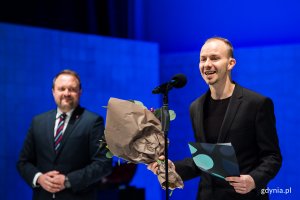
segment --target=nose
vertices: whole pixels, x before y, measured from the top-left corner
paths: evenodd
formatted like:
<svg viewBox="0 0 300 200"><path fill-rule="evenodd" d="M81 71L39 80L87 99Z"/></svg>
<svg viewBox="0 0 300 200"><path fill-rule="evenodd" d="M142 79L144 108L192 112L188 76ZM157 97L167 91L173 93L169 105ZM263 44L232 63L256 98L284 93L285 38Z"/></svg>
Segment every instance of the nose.
<svg viewBox="0 0 300 200"><path fill-rule="evenodd" d="M210 67L211 67L211 63L212 63L210 59L206 59L205 63L204 61L204 66L205 68Z"/></svg>
<svg viewBox="0 0 300 200"><path fill-rule="evenodd" d="M210 69L212 66L212 62L208 59L203 62L200 62L199 66L201 70L202 68L203 70L206 69Z"/></svg>
<svg viewBox="0 0 300 200"><path fill-rule="evenodd" d="M64 92L65 97L66 96L69 96L70 94L70 90L68 89L67 88Z"/></svg>

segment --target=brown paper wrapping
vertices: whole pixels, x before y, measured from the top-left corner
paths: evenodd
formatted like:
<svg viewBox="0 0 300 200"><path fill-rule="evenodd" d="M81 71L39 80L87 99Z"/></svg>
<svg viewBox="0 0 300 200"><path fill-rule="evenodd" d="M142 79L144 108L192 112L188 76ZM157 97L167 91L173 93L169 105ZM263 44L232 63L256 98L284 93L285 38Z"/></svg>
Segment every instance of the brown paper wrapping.
<svg viewBox="0 0 300 200"><path fill-rule="evenodd" d="M164 155L164 134L161 130L161 124L154 114L146 108L129 101L115 98L110 98L107 109L105 133L105 137L109 150L116 156L124 159L130 162L149 164L157 161L160 155ZM183 183L180 177L173 168L169 168L169 189L183 188ZM158 178L162 187L165 188L165 170L164 165L159 165Z"/></svg>

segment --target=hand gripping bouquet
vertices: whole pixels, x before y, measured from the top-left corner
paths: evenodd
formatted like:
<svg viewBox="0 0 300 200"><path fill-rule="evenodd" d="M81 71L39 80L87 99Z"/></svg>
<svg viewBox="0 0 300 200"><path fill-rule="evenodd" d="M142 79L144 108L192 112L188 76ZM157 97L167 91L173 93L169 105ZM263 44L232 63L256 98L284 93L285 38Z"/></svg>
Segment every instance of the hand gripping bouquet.
<svg viewBox="0 0 300 200"><path fill-rule="evenodd" d="M123 100L115 98L110 98L107 108L105 135L105 139L109 150L116 156L133 163L140 163L149 164L158 161L159 156L164 155L164 134L162 131L161 123L152 112L143 106L139 105L127 100ZM173 190L177 188L183 188L183 181L173 168L169 167L168 176L169 174L169 189ZM165 168L164 164L159 164L158 177L161 186L165 189L166 184L165 177Z"/></svg>

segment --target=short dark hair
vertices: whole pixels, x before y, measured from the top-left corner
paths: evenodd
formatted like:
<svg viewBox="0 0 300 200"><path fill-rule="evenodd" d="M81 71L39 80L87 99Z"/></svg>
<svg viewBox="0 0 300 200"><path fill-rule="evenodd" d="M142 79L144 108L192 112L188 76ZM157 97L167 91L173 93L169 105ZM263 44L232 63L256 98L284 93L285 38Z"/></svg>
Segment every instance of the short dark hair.
<svg viewBox="0 0 300 200"><path fill-rule="evenodd" d="M81 89L81 83L79 75L74 71L72 70L66 69L64 70L63 70L56 75L53 80L52 87L53 88L54 88L55 82L58 77L59 76L63 74L65 74L73 76L78 80L79 84L79 88Z"/></svg>
<svg viewBox="0 0 300 200"><path fill-rule="evenodd" d="M225 43L228 47L228 55L232 58L234 58L233 47L232 43L227 39L222 37L219 37L215 36L217 37L212 37L206 40L204 44L209 41L212 40L219 40Z"/></svg>

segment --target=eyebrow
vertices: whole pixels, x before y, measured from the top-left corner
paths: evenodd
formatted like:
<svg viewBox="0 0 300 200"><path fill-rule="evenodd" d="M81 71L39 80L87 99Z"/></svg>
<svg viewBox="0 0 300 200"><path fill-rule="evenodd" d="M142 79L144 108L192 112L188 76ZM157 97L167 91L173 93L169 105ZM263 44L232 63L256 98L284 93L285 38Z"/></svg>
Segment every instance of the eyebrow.
<svg viewBox="0 0 300 200"><path fill-rule="evenodd" d="M215 56L213 57L220 56L222 55L218 54L212 54L210 55L200 55L200 57L212 57Z"/></svg>

